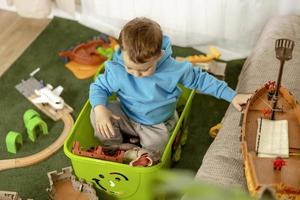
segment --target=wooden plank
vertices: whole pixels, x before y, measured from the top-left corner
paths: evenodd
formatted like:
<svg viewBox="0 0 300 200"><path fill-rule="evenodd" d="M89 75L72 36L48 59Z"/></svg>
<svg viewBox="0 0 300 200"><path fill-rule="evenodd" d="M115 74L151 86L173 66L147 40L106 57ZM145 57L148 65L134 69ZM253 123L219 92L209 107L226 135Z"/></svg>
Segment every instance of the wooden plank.
<svg viewBox="0 0 300 200"><path fill-rule="evenodd" d="M47 25L50 21L50 19L40 19L24 18L19 16L14 12L6 11L0 9L0 28L1 32L0 37L0 77L10 66L36 38Z"/></svg>

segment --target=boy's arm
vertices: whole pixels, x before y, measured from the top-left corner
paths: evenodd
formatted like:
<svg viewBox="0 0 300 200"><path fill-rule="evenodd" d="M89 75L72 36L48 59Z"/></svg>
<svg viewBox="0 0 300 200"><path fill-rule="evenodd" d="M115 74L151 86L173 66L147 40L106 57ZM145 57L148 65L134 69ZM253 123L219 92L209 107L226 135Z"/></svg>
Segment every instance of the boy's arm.
<svg viewBox="0 0 300 200"><path fill-rule="evenodd" d="M104 73L98 76L95 82L90 85L89 95L89 99L92 107L93 108L98 105L101 105L106 106L108 97L113 93L111 92L116 92L118 89L117 81L116 79L109 68L107 68Z"/></svg>
<svg viewBox="0 0 300 200"><path fill-rule="evenodd" d="M242 106L247 103L248 99L253 95L249 94L238 94L232 89L228 86L226 82L218 80L213 76L207 73L208 72L204 72L199 68L197 68L193 67L191 63L185 63L183 77L182 75L181 83L188 88L195 89L199 90L201 92L215 96L215 97L223 99L233 104L233 105L238 111L242 111Z"/></svg>
<svg viewBox="0 0 300 200"><path fill-rule="evenodd" d="M192 66L192 64L188 62L184 62L183 68L183 74L180 81L184 86L191 89L195 89L203 93L212 95L213 96L223 99L231 103L234 97L237 93L232 89L228 86L226 82L218 80L213 76L207 73L208 72L203 72L200 68L196 68Z"/></svg>
<svg viewBox="0 0 300 200"><path fill-rule="evenodd" d="M115 134L114 128L113 128L111 119L112 120L118 120L119 118L120 117L114 115L110 110L106 108L107 102L108 97L113 93L111 92L115 92L118 90L118 86L116 77L114 76L113 75L112 71L108 68L107 67L104 73L104 74L99 75L95 82L90 85L89 97L93 110L95 113L95 127L98 133L102 134L104 137L109 138L113 137Z"/></svg>

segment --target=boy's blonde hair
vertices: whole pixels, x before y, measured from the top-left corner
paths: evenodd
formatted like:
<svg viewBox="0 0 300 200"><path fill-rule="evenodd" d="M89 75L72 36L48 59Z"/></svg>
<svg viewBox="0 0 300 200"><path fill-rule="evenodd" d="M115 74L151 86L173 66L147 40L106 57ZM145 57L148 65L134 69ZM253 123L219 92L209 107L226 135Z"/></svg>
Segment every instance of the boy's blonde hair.
<svg viewBox="0 0 300 200"><path fill-rule="evenodd" d="M161 51L163 35L160 25L154 21L150 19L142 17L144 18L136 18L128 22L123 28L120 33L119 38L119 43L122 50L125 49L129 57L133 62L138 64L140 63L144 63L150 60L154 57L160 55Z"/></svg>

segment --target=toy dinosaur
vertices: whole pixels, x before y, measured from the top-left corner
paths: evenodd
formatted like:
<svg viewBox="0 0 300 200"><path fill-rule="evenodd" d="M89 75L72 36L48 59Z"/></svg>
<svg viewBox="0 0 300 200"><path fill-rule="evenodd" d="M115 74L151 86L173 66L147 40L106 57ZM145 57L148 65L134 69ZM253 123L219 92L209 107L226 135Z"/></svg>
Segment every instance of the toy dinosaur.
<svg viewBox="0 0 300 200"><path fill-rule="evenodd" d="M113 38L102 34L98 37L96 37L86 43L82 43L71 49L66 51L59 52L59 56L63 58L66 62L65 66L74 74L76 78L80 79L84 79L89 78L96 74L97 74L101 71L104 61L111 59L114 51L118 46L117 41Z"/></svg>
<svg viewBox="0 0 300 200"><path fill-rule="evenodd" d="M68 51L63 51L59 52L59 56L68 58L68 60L77 62L77 63L85 65L99 65L105 61L106 59L106 57L101 55L96 51L97 47L105 45L104 41L102 39L98 39L96 40L88 41L88 42L80 44L73 49Z"/></svg>

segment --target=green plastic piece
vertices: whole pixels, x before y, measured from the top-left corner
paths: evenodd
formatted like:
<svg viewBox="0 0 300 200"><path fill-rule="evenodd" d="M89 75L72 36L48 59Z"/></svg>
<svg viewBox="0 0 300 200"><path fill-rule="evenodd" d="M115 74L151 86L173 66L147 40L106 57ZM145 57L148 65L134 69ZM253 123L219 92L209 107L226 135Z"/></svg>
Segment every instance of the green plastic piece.
<svg viewBox="0 0 300 200"><path fill-rule="evenodd" d="M112 48L108 48L98 47L97 50L98 53L102 55L107 57L107 60L106 61L112 60L113 55L114 51ZM104 63L102 63L99 67L95 75L94 76L94 81L98 76L98 75L104 71Z"/></svg>
<svg viewBox="0 0 300 200"><path fill-rule="evenodd" d="M21 146L23 143L23 139L21 134L17 132L11 131L6 135L6 144L7 150L8 152L16 154L17 150L18 150L18 146Z"/></svg>
<svg viewBox="0 0 300 200"><path fill-rule="evenodd" d="M180 143L181 146L184 146L186 143L188 136L188 127L185 127L185 129L183 131L182 137Z"/></svg>
<svg viewBox="0 0 300 200"><path fill-rule="evenodd" d="M42 130L40 131L44 134L42 135L47 135L48 133L48 127L45 121L41 119L40 114L36 111L32 109L29 109L24 113L23 118L24 122L26 129L27 127L27 132L29 139L34 143L37 137L37 130Z"/></svg>
<svg viewBox="0 0 300 200"><path fill-rule="evenodd" d="M172 158L174 160L172 161L178 162L179 161L181 157L182 149L181 145L179 145L175 151Z"/></svg>
<svg viewBox="0 0 300 200"><path fill-rule="evenodd" d="M102 55L107 57L107 60L111 60L114 52L112 48L108 48L98 47L97 50L98 53Z"/></svg>
<svg viewBox="0 0 300 200"><path fill-rule="evenodd" d="M36 111L32 109L28 109L24 114L23 116L23 120L25 125L25 127L27 123L33 118L37 116L40 117L40 114Z"/></svg>
<svg viewBox="0 0 300 200"><path fill-rule="evenodd" d="M156 165L148 167L132 167L126 164L119 163L79 156L72 153L72 146L74 141L79 141L82 148L88 148L99 145L99 141L94 137L94 131L90 122L90 114L91 106L88 100L81 111L69 135L64 144L64 152L68 158L69 157L72 162L73 168L77 176L86 180L94 185L101 195L106 197L105 199L139 200L153 200L152 180L159 171L163 168L169 168L171 165L173 155L172 154L172 145L181 128L186 122L190 112L192 100L195 92L182 87L183 92L178 102L177 106L182 112L161 158L161 162ZM175 157L180 158L180 149ZM112 195L115 198L110 198Z"/></svg>
<svg viewBox="0 0 300 200"><path fill-rule="evenodd" d="M26 124L27 132L28 135L31 141L35 142L35 141L37 137L37 130L39 127L42 132L44 136L48 134L48 127L45 121L44 121L39 117L34 117Z"/></svg>
<svg viewBox="0 0 300 200"><path fill-rule="evenodd" d="M37 137L37 130L40 129L44 136L48 134L48 127L45 121L41 119L39 113L32 109L30 109L26 111L23 117L24 123L27 130L28 137L29 137L31 141L35 142Z"/></svg>

